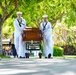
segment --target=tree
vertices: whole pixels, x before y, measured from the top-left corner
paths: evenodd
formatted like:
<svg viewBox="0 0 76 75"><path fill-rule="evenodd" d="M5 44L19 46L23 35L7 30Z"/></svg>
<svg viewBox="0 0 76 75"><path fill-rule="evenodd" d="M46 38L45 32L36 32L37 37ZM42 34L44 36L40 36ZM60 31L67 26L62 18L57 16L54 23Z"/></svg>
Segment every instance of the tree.
<svg viewBox="0 0 76 75"><path fill-rule="evenodd" d="M23 5L27 7L29 6L31 2L36 3L43 1L44 0L31 0L33 1L27 0L0 0L0 54L2 54L2 28L3 24L15 11L18 7L19 6L21 6L22 8Z"/></svg>
<svg viewBox="0 0 76 75"><path fill-rule="evenodd" d="M27 5L25 4L18 9L22 11L24 15L23 15L27 22L28 26L31 26L36 27L41 21L43 13L44 14L48 14L49 18L49 20L52 24L53 26L54 28L54 26L57 21L58 20L63 21L64 18L64 23L68 26L70 27L71 26L75 25L76 21L75 23L76 19L75 21L76 10L75 12L76 7L75 2L76 4L75 0L67 0L69 1L65 0L44 0L38 3L35 1L34 3L34 0L32 1L30 1ZM27 10L24 10L25 9Z"/></svg>
<svg viewBox="0 0 76 75"><path fill-rule="evenodd" d="M16 11L21 11L23 12L23 16L26 20L27 26L37 27L40 23L42 20L42 15L44 14L48 14L49 18L49 20L52 24L54 29L55 24L56 25L55 23L59 20L59 22L66 23L64 24L68 26L68 28L72 26L76 25L76 17L75 19L76 13L76 0L0 0L0 42L2 42L2 29L3 23L6 24L7 23L4 23L6 20L6 19L8 20L12 19L16 17L15 14L14 15L16 9L18 10ZM2 43L0 43L0 52L2 49ZM10 25L10 22L9 25L10 26L12 27L14 25ZM13 22L13 21L14 20L10 21ZM19 5L19 9L18 7Z"/></svg>
<svg viewBox="0 0 76 75"><path fill-rule="evenodd" d="M18 1L16 0L8 0L10 1L6 0L0 0L0 54L2 54L2 26L6 19L8 19L14 12L17 8L18 4Z"/></svg>

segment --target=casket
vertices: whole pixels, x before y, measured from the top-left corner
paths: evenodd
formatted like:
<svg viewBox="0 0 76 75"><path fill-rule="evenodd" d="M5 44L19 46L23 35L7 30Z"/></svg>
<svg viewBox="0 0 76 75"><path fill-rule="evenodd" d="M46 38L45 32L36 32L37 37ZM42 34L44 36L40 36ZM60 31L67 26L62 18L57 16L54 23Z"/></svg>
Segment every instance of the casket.
<svg viewBox="0 0 76 75"><path fill-rule="evenodd" d="M26 50L40 50L41 49L41 45L42 35L41 30L38 28L25 28L27 29L23 30L23 35L22 33L23 41L26 42Z"/></svg>
<svg viewBox="0 0 76 75"><path fill-rule="evenodd" d="M23 38L23 41L41 41L42 39L42 34L40 29L38 28L25 28L27 29L23 30L23 36L22 34Z"/></svg>

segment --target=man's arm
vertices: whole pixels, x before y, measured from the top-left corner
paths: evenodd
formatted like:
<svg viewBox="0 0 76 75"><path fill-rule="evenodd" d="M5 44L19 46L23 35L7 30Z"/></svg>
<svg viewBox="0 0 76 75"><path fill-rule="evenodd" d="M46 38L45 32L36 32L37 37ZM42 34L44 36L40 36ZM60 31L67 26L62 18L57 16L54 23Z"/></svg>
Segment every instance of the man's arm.
<svg viewBox="0 0 76 75"><path fill-rule="evenodd" d="M22 25L20 27L19 24L18 25L17 20L15 20L14 23L14 28L20 30L21 31L26 28L26 22L24 20L23 23L25 25L20 24Z"/></svg>

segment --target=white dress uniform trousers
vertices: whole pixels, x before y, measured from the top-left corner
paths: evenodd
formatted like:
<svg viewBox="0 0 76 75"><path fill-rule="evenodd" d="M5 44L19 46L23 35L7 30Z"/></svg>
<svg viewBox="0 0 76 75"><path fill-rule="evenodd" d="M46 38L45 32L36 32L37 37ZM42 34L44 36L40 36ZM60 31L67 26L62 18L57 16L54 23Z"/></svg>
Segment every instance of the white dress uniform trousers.
<svg viewBox="0 0 76 75"><path fill-rule="evenodd" d="M45 23L47 22L42 22L40 25L40 30L41 30L43 34L43 38L44 48L44 53L45 57L49 57L48 56L50 53L52 58L53 56L53 46L52 33L51 23L49 22Z"/></svg>
<svg viewBox="0 0 76 75"><path fill-rule="evenodd" d="M19 25L18 19L16 19L14 20L14 28L15 28L15 31L14 31L14 44L15 44L15 48L16 48L17 54L19 58L21 56L21 57L25 57L25 52L26 52L25 43L22 41L22 34L24 29L26 28L26 23L25 20L23 18L21 18L22 21L21 24ZM21 25L21 26L20 26Z"/></svg>

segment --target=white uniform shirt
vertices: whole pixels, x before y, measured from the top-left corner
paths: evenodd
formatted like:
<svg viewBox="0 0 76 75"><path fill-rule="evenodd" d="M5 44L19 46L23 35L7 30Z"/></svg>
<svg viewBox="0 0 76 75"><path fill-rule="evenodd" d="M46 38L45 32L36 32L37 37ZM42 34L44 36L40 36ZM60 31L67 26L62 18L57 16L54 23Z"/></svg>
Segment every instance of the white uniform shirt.
<svg viewBox="0 0 76 75"><path fill-rule="evenodd" d="M21 25L20 27L17 19L14 20L14 26L15 30L14 33L15 37L18 37L22 32L23 34L23 31L26 27L26 21L22 18L21 17L22 20Z"/></svg>
<svg viewBox="0 0 76 75"><path fill-rule="evenodd" d="M40 29L42 32L44 36L48 36L52 34L52 32L51 23L49 22L47 22L47 25L46 22L42 22L40 25ZM45 28L44 30L44 24L45 26L46 24Z"/></svg>

